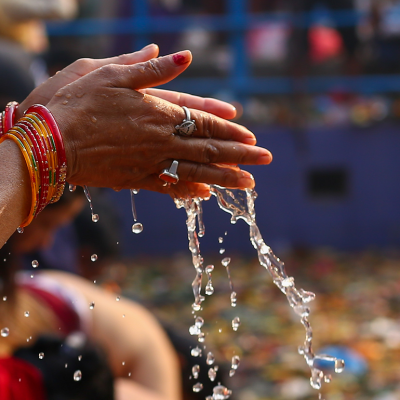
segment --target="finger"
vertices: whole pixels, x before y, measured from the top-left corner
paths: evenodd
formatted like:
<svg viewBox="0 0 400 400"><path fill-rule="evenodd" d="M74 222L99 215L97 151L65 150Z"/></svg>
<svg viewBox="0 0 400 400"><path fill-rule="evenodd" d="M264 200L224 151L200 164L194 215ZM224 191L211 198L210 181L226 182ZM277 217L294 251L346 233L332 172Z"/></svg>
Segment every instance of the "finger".
<svg viewBox="0 0 400 400"><path fill-rule="evenodd" d="M142 89L160 85L168 82L172 80L180 74L190 65L192 58L191 52L186 50L166 56L157 58L130 66L113 66L109 71L105 70L104 71L108 76L110 83L115 87L135 89Z"/></svg>
<svg viewBox="0 0 400 400"><path fill-rule="evenodd" d="M148 88L146 89L141 89L140 92L158 97L180 106L185 106L189 108L192 108L210 113L225 119L233 119L236 115L236 108L232 105L223 101L211 98L205 98L184 93L153 88Z"/></svg>
<svg viewBox="0 0 400 400"><path fill-rule="evenodd" d="M147 61L158 56L159 52L159 47L154 43L146 46L140 50L135 52L121 55L113 57L102 59L96 59L92 60L92 65L93 69L87 72L88 73L95 69L99 68L105 65L111 64L126 65L130 65L138 63Z"/></svg>
<svg viewBox="0 0 400 400"><path fill-rule="evenodd" d="M269 164L272 160L272 154L266 149L259 147L231 141L226 141L210 139L206 140L193 138L188 139L176 137L173 150L174 154L180 158L200 163L211 164L232 164L255 165L264 165Z"/></svg>
<svg viewBox="0 0 400 400"><path fill-rule="evenodd" d="M237 167L221 165L194 163L183 160L178 163L177 173L179 177L179 182L183 181L194 182L209 184L214 184L225 187L243 189L250 188L254 188L255 184L253 176L248 172ZM173 160L168 160L161 164L167 169L171 165Z"/></svg>
<svg viewBox="0 0 400 400"><path fill-rule="evenodd" d="M189 138L211 138L236 141L250 145L256 145L256 138L253 133L243 126L208 113L203 112L198 110L190 109L190 119L195 121L196 127L197 128ZM181 124L186 117L184 110L182 108L181 112L177 115L175 120L177 123L175 127Z"/></svg>

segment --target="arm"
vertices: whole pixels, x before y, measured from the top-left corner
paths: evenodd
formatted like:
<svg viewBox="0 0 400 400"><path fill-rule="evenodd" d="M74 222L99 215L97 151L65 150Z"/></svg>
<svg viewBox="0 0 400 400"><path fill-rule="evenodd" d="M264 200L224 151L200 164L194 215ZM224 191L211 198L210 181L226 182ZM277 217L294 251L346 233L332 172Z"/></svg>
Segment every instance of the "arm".
<svg viewBox="0 0 400 400"><path fill-rule="evenodd" d="M138 398L150 400L179 400L181 396L180 371L176 354L164 331L150 312L138 304L123 298L117 303L115 296L97 287L90 282L73 275L53 271L45 273L68 287L84 296L87 301L88 307L90 302L96 303L94 309L90 311L93 319L90 336L106 350L114 374L116 378L116 400L123 400L133 398ZM136 397L129 397L135 393ZM127 378L130 371L131 377Z"/></svg>
<svg viewBox="0 0 400 400"><path fill-rule="evenodd" d="M0 248L4 244L29 213L31 197L30 190L30 179L24 159L18 146L13 142L7 140L0 144L0 213Z"/></svg>

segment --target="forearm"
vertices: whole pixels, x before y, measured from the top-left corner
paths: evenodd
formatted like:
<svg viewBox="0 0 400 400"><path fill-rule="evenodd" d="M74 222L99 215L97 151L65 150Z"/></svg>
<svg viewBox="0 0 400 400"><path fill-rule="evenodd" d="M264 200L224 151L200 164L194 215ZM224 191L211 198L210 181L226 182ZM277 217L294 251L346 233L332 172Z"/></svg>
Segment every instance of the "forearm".
<svg viewBox="0 0 400 400"><path fill-rule="evenodd" d="M28 215L30 206L30 180L28 170L21 152L17 145L10 140L6 140L0 144L0 247L2 247L7 240Z"/></svg>

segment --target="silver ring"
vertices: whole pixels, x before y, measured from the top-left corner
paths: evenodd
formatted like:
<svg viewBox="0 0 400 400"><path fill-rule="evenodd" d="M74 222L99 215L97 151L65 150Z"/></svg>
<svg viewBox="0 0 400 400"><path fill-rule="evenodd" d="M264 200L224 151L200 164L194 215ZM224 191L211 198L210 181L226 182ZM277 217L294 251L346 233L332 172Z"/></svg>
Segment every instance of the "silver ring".
<svg viewBox="0 0 400 400"><path fill-rule="evenodd" d="M190 110L185 106L182 106L183 109L185 113L186 117L180 125L175 126L175 130L176 129L178 134L184 136L191 136L196 129L197 131L196 123L195 125L195 120L191 120Z"/></svg>
<svg viewBox="0 0 400 400"><path fill-rule="evenodd" d="M159 174L159 178L165 182L165 185L178 183L179 179L179 177L177 173L177 170L179 163L177 160L173 160L173 161L169 169L164 169L160 175Z"/></svg>

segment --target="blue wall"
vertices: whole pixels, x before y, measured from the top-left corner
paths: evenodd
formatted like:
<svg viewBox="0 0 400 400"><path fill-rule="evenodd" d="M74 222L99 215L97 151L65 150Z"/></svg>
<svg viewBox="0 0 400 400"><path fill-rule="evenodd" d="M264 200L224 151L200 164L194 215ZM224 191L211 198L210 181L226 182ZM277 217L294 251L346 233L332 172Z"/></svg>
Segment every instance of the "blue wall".
<svg viewBox="0 0 400 400"><path fill-rule="evenodd" d="M277 250L293 246L328 246L344 250L356 250L371 247L391 247L400 245L400 136L399 127L392 125L381 125L366 129L344 128L319 128L305 131L275 128L256 130L259 144L271 150L275 161L269 166L248 168L255 176L259 196L256 202L257 220L266 242ZM169 197L142 191L136 198L139 219L144 225L144 231L139 236L130 232L132 222L129 194L126 190L119 193L109 192L124 220L121 242L126 254L133 255L144 253L167 254L187 250L187 239L184 210L177 210ZM248 241L248 229L241 220L235 227L230 225L229 216L217 208L214 198L204 205L205 210L206 236L202 241L203 252L216 251L221 247L217 240L225 231L229 231L224 247L247 253L253 253ZM307 193L307 170L316 167L343 167L349 170L349 194L342 198L314 199Z"/></svg>

